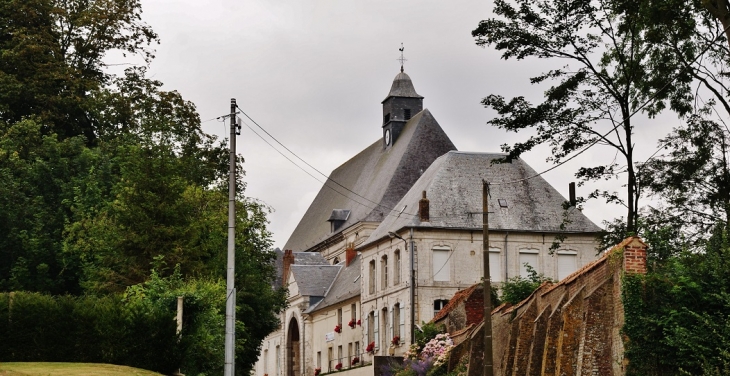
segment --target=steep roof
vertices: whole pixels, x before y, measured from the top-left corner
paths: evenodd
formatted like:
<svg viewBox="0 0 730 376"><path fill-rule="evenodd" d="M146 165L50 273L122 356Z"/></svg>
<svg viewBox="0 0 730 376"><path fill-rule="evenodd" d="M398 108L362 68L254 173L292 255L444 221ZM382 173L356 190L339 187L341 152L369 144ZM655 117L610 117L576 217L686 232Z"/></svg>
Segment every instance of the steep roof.
<svg viewBox="0 0 730 376"><path fill-rule="evenodd" d="M291 271L298 286L300 295L305 296L325 296L325 294L337 275L342 265L295 265L291 265Z"/></svg>
<svg viewBox="0 0 730 376"><path fill-rule="evenodd" d="M402 199L394 207L401 208L407 204L407 209L398 216L387 216L371 235L365 245L387 236L389 231L396 231L406 227L454 228L482 230L482 179L490 181L489 216L489 229L534 232L596 232L601 230L578 210L571 210L567 218L571 221L564 229L560 229L564 213L562 206L566 199L554 188L521 159L506 163L491 164L494 160L504 157L503 153L483 153L450 151L438 159L430 166ZM430 222L420 222L418 214L418 203L422 196L422 191L426 191L429 200Z"/></svg>
<svg viewBox="0 0 730 376"><path fill-rule="evenodd" d="M293 252L294 260L294 265L330 265L327 261L320 253L304 252ZM272 286L272 287L277 288L282 286L283 278L283 261L284 251L276 247L273 252L277 255L274 263L276 270L276 278Z"/></svg>
<svg viewBox="0 0 730 376"><path fill-rule="evenodd" d="M333 235L328 221L334 209L350 210L349 218L335 231L340 231L360 221L379 222L390 215L397 215L396 211L391 210L419 177L437 158L447 152L456 148L428 110L424 109L407 122L396 142L385 150L382 140L378 140L333 171L325 185L321 189L283 248L298 251L307 250ZM341 187L341 185L357 193L360 197Z"/></svg>
<svg viewBox="0 0 730 376"><path fill-rule="evenodd" d="M344 266L344 262L339 265L343 265L339 273L326 293L324 299L317 304L311 307L306 311L307 313L315 311L335 305L361 294L361 284L359 279L360 275L360 262L361 258L359 255L352 260L349 266Z"/></svg>

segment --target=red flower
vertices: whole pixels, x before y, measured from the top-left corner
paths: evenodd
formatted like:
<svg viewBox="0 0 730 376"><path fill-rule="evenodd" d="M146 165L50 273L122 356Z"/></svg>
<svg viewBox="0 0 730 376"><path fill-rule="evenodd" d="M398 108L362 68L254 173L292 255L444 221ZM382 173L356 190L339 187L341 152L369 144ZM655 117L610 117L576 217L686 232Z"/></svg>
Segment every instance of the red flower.
<svg viewBox="0 0 730 376"><path fill-rule="evenodd" d="M321 368L315 368L314 376L318 376L321 372Z"/></svg>
<svg viewBox="0 0 730 376"><path fill-rule="evenodd" d="M356 327L356 323L355 319L351 319L348 324L350 327L354 329L355 325Z"/></svg>
<svg viewBox="0 0 730 376"><path fill-rule="evenodd" d="M354 357L352 360L351 365L353 365L353 366L359 363L359 357Z"/></svg>
<svg viewBox="0 0 730 376"><path fill-rule="evenodd" d="M361 321L359 318L357 321L357 325L360 326L361 326Z"/></svg>
<svg viewBox="0 0 730 376"><path fill-rule="evenodd" d="M394 336L396 337L393 337L392 341L391 341L394 346L398 346L400 343L400 337L398 336Z"/></svg>
<svg viewBox="0 0 730 376"><path fill-rule="evenodd" d="M374 341L370 343L369 343L366 349L366 353L367 352L372 354L374 351L375 346L375 342Z"/></svg>
<svg viewBox="0 0 730 376"><path fill-rule="evenodd" d="M342 363L339 363L335 365L335 369L338 371L340 371L341 370L343 366Z"/></svg>
<svg viewBox="0 0 730 376"><path fill-rule="evenodd" d="M335 332L340 333L341 333L342 329L340 326L341 325L336 325L334 329Z"/></svg>

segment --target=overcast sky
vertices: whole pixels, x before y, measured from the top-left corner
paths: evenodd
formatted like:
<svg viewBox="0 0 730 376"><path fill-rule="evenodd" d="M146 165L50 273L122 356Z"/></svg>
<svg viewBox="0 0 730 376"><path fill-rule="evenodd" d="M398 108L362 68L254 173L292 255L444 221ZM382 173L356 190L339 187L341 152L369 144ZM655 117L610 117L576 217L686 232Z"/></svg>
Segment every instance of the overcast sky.
<svg viewBox="0 0 730 376"><path fill-rule="evenodd" d="M163 82L166 90L176 90L196 105L203 121L229 113L231 98L265 129L302 158L326 174L381 137L382 102L400 68L398 47L405 45L405 71L412 78L416 91L424 97L424 107L429 109L460 151L498 152L501 144L526 139L526 134L508 134L485 123L495 115L480 104L481 98L492 93L511 96L522 95L537 102L544 88L530 86L528 78L552 66L561 66L563 62L501 60L497 50L475 46L471 33L480 20L491 17L492 2L480 0L426 1L256 0L238 1L222 0L154 0L143 2L143 18L159 35L161 40L149 75ZM275 245L281 248L323 184L285 159L244 126L238 140L238 151L245 159L247 195L267 203L275 210L269 217ZM614 150L596 147L573 161L543 176L565 196L577 167L613 158ZM671 119L667 122L637 129L638 138L647 147L638 150L639 156L647 157L656 149L656 138L651 130L660 127L667 130L676 125ZM586 206L585 213L596 223L625 214L625 209L595 202ZM542 149L522 157L538 172L551 166L545 162L548 150ZM227 137L226 125L214 120L203 123L204 131ZM579 189L580 196L599 186L591 185Z"/></svg>

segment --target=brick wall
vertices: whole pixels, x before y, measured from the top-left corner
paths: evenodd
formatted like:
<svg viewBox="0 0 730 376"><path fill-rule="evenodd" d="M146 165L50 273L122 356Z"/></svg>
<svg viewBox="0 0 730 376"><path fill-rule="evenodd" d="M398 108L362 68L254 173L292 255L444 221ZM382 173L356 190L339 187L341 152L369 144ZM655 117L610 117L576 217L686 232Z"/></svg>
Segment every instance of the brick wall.
<svg viewBox="0 0 730 376"><path fill-rule="evenodd" d="M622 273L646 273L646 245L636 236L625 240L604 254L599 260L585 266L556 284L544 284L526 300L514 306L501 306L492 311L494 375L546 375L624 375L623 343L620 334L624 316L620 297ZM483 367L481 354L473 353L483 348L483 332L478 326L470 336L471 355L468 376L481 376Z"/></svg>

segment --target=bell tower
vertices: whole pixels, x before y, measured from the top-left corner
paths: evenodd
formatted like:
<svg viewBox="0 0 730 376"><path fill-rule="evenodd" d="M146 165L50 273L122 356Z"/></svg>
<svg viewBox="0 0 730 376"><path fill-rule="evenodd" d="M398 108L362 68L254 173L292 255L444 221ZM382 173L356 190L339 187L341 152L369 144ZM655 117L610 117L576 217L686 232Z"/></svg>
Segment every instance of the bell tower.
<svg viewBox="0 0 730 376"><path fill-rule="evenodd" d="M382 101L383 109L383 121L382 125L383 133L383 144L386 149L392 146L397 140L403 128L408 120L423 109L423 96L418 95L409 76L404 72L403 63L405 60L402 53L403 47L400 48L401 56L399 60L401 61L401 71L395 78L388 96Z"/></svg>

